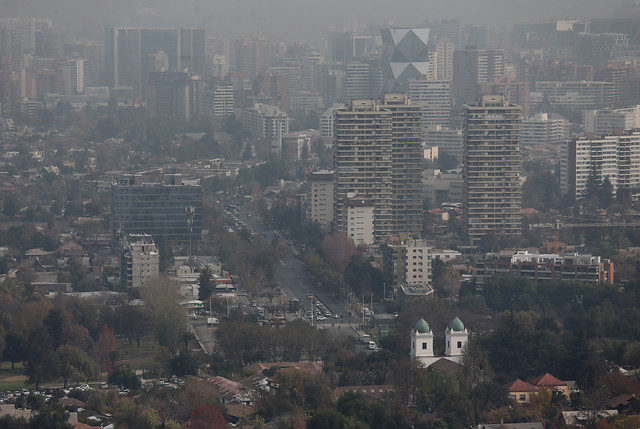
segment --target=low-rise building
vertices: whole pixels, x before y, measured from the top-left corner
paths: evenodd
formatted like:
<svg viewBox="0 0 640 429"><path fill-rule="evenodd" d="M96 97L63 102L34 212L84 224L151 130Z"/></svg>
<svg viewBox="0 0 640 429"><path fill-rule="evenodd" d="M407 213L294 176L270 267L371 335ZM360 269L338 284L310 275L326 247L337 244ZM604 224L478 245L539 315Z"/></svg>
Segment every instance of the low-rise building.
<svg viewBox="0 0 640 429"><path fill-rule="evenodd" d="M480 287L492 276L502 274L510 274L515 276L524 277L537 281L569 281L576 280L591 283L614 283L614 264L610 260L587 254L542 254L524 250L513 252L487 253L484 259L478 261L476 268L477 274L477 283Z"/></svg>

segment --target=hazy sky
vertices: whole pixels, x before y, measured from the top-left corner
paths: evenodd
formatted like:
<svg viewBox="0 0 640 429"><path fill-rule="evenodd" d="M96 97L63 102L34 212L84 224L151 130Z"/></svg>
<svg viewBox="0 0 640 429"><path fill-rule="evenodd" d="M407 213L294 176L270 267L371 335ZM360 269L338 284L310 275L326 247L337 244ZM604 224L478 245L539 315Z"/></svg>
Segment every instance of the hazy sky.
<svg viewBox="0 0 640 429"><path fill-rule="evenodd" d="M244 34L263 35L273 40L303 40L312 41L325 37L329 29L341 29L355 21L358 25L392 23L399 26L409 26L444 18L460 18L463 23L497 24L519 20L535 21L541 19L607 17L613 16L613 11L623 0L369 0L321 0L317 1L301 0L0 0L0 13L53 19L55 27L79 30L84 37L90 36L101 39L103 26L193 26L206 28L208 34L233 38Z"/></svg>

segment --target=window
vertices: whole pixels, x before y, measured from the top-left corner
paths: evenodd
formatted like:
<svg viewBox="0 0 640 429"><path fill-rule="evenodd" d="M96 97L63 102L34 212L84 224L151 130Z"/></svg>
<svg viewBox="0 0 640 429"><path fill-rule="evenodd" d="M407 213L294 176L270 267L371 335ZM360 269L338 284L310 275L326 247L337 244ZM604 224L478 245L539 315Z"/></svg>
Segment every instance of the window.
<svg viewBox="0 0 640 429"><path fill-rule="evenodd" d="M462 341L458 341L457 343L457 347L458 349L462 348Z"/></svg>
<svg viewBox="0 0 640 429"><path fill-rule="evenodd" d="M522 401L526 401L526 396L525 394L521 394L520 396L519 394L519 400Z"/></svg>
<svg viewBox="0 0 640 429"><path fill-rule="evenodd" d="M427 349L427 344L428 343L424 342L422 344L422 349L425 350Z"/></svg>

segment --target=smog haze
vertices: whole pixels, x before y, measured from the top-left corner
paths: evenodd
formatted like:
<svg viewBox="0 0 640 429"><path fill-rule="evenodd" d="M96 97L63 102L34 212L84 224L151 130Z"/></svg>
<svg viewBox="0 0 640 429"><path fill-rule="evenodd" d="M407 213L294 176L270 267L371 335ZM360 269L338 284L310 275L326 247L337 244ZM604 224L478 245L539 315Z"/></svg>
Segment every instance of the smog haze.
<svg viewBox="0 0 640 429"><path fill-rule="evenodd" d="M547 19L583 19L613 16L616 8L623 0L403 0L399 1L361 0L327 0L320 2L293 0L218 0L214 1L192 0L175 1L169 0L22 0L0 2L0 14L5 16L51 18L57 28L65 28L72 34L84 37L100 38L104 26L168 26L203 27L213 36L237 37L243 35L263 35L274 40L315 40L326 37L327 31L348 29L371 24L380 25L414 26L441 19L459 18L463 23L486 24L502 27L518 21L537 21Z"/></svg>

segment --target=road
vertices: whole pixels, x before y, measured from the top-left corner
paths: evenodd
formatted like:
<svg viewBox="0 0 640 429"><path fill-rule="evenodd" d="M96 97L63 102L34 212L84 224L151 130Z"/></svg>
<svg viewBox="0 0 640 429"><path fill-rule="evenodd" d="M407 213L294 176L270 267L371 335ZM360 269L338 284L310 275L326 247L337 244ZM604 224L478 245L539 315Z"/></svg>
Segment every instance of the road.
<svg viewBox="0 0 640 429"><path fill-rule="evenodd" d="M352 325L356 326L359 320L350 318L347 310L339 298L317 286L313 277L305 271L303 262L296 255L297 251L292 243L276 232L269 229L256 216L249 216L246 208L242 207L239 213L239 218L247 225L254 229L257 234L263 234L269 243L277 236L289 246L290 251L275 267L275 277L283 292L291 298L297 298L306 312L311 309L312 304L308 296L313 295L314 302L320 300L332 314L341 314L342 318L322 321L319 326L330 326L333 322L335 327L340 326L340 329L348 328Z"/></svg>

